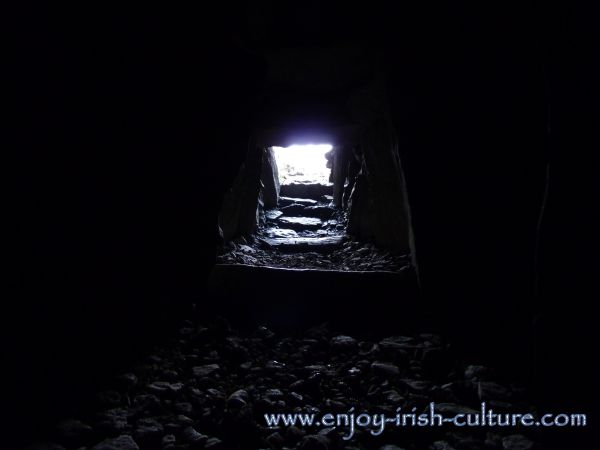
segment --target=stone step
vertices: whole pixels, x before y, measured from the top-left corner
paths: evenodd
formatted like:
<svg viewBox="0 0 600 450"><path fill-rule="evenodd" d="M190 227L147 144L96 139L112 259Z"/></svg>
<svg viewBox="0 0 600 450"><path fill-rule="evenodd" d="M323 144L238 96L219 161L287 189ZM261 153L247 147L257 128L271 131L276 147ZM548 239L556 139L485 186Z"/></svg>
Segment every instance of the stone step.
<svg viewBox="0 0 600 450"><path fill-rule="evenodd" d="M266 231L267 237L272 238L295 238L299 237L296 231L290 229L276 228L268 228Z"/></svg>
<svg viewBox="0 0 600 450"><path fill-rule="evenodd" d="M344 236L338 236L314 237L278 237L261 239L268 247L277 250L288 253L316 252L319 253L328 253L342 246L344 240Z"/></svg>
<svg viewBox="0 0 600 450"><path fill-rule="evenodd" d="M282 215L289 216L304 216L303 212L304 212L305 207L306 209L308 207L299 203L294 203L287 206L281 207L280 211L282 212Z"/></svg>
<svg viewBox="0 0 600 450"><path fill-rule="evenodd" d="M293 183L291 184L282 185L280 189L280 195L287 197L295 197L313 199L317 200L326 195L333 195L333 184L307 184Z"/></svg>
<svg viewBox="0 0 600 450"><path fill-rule="evenodd" d="M331 218L335 210L333 207L325 205L307 206L297 203L295 203L281 208L281 212L286 216L305 217L316 217L321 219L326 220Z"/></svg>
<svg viewBox="0 0 600 450"><path fill-rule="evenodd" d="M282 226L296 231L315 230L322 228L323 224L320 218L310 217L292 217L282 216L276 221Z"/></svg>
<svg viewBox="0 0 600 450"><path fill-rule="evenodd" d="M280 198L279 196L279 206L287 206L293 204L300 204L304 206L314 206L318 204L317 200L311 199L301 198L297 198L281 196Z"/></svg>

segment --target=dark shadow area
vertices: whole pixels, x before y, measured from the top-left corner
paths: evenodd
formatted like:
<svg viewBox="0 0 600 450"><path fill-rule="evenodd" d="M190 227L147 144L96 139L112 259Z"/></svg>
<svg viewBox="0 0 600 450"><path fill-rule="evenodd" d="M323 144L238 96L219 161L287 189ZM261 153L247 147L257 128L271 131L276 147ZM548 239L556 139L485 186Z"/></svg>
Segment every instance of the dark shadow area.
<svg viewBox="0 0 600 450"><path fill-rule="evenodd" d="M598 79L595 13L583 2L476 4L454 2L439 6L417 3L383 7L316 2L287 3L260 0L241 7L211 5L110 8L106 5L21 7L7 15L8 120L2 144L9 152L5 213L9 289L2 302L2 449L22 448L35 441L56 443L32 448L149 449L381 449L504 449L585 449L593 447L596 415L591 394L598 378L594 351L598 213ZM267 429L259 414L307 408L336 412L355 405L372 413L399 405L424 407L431 401L452 405L447 411L476 407L483 399L504 410L587 414L588 427L387 432L380 440L361 435L349 445L335 431ZM269 148L304 142L332 143L330 184L327 188L276 186ZM293 230L298 238L334 239L315 250L306 241L280 248L268 230Z"/></svg>

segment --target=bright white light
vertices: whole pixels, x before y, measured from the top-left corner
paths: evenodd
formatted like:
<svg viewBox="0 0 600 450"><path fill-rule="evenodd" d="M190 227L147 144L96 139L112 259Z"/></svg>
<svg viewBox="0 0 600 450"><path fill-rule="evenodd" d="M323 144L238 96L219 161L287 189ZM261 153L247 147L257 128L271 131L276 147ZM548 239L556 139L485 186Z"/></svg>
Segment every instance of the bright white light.
<svg viewBox="0 0 600 450"><path fill-rule="evenodd" d="M301 183L307 184L314 183L329 184L330 169L326 167L327 161L325 154L332 149L332 145L328 144L311 144L307 145L294 145L287 147L273 147L274 152L279 172L280 184Z"/></svg>

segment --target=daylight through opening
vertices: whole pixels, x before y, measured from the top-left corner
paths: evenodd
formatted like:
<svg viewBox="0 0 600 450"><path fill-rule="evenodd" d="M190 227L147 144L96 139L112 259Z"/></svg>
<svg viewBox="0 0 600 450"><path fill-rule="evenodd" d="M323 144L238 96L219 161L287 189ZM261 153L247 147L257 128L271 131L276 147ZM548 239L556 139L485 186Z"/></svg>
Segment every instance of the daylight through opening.
<svg viewBox="0 0 600 450"><path fill-rule="evenodd" d="M309 144L307 145L292 145L288 147L282 147L274 146L273 149L279 173L279 180L281 185L296 183L308 184L313 183L328 184L331 171L327 166L327 162L326 153L332 150L332 145L328 144Z"/></svg>

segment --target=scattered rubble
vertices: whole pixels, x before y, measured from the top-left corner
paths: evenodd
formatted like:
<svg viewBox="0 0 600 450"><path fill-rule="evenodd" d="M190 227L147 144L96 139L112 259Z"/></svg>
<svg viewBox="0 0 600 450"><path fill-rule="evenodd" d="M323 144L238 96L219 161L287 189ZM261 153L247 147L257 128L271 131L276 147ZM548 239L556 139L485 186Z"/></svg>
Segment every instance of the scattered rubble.
<svg viewBox="0 0 600 450"><path fill-rule="evenodd" d="M110 388L120 395L111 397L116 403L85 408L88 413L60 421L50 443L44 448L139 449L191 450L196 449L319 449L326 450L403 449L407 450L452 449L541 449L531 436L525 436L526 429L487 430L479 429L467 432L450 427L407 428L387 427L381 436L374 436L363 429L357 429L351 441L342 440L349 430L314 426L282 426L270 428L265 424L264 413L347 413L352 406L357 411L394 415L398 409L424 411L433 400L441 413L474 412L480 409L478 393L485 392L488 399L504 400L505 408L522 412L533 411L516 387L510 381L493 378L486 382L474 380L473 374L494 373L481 366L467 365L455 360L447 344L438 335L392 336L378 341L331 332L325 325L294 336L279 335L262 326L250 333L235 332L223 319L202 324L185 321L177 339L167 346L156 348L152 355L115 380ZM454 364L442 367L435 378L429 377L424 365L425 354L432 350L445 354Z"/></svg>

